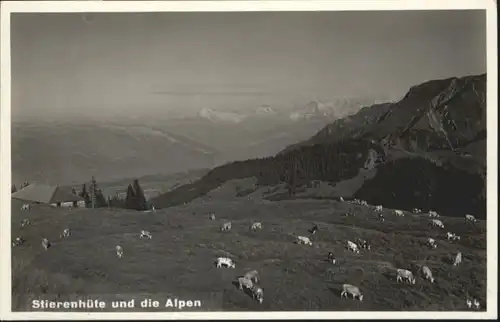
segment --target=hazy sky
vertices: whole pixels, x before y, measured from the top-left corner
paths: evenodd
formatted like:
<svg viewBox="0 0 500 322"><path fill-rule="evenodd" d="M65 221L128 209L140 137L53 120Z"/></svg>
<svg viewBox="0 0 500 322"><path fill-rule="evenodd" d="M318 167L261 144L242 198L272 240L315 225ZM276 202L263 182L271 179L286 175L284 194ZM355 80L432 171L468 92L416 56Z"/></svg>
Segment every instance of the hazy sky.
<svg viewBox="0 0 500 322"><path fill-rule="evenodd" d="M165 115L177 111L192 112L204 108L241 110L266 104L283 107L306 103L310 99L327 100L344 97L385 96L399 99L412 86L430 79L486 73L486 36L485 11L392 11L388 12L276 12L228 13L92 13L12 14L12 116L14 121L31 116L47 115L51 117L73 115L77 117L86 113L122 112L131 109L147 114L160 111Z"/></svg>

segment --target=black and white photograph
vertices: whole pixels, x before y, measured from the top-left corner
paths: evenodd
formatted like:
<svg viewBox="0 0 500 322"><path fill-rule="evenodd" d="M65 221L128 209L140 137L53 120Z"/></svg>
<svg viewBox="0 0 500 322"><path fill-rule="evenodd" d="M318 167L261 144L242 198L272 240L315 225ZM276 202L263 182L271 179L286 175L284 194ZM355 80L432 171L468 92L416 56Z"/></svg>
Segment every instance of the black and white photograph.
<svg viewBox="0 0 500 322"><path fill-rule="evenodd" d="M81 314L106 312L123 313L202 314L206 317L231 312L234 319L265 313L288 312L290 320L310 312L332 312L328 318L348 317L371 318L397 317L458 318L497 317L497 196L496 175L497 136L496 1L457 1L457 8L401 8L374 10L378 1L353 1L342 10L341 1L317 1L308 7L307 1L249 1L240 11L234 1L199 1L199 11L190 1L182 2L157 1L157 7L134 1L56 1L29 5L25 1L2 3L2 119L2 255L10 287L2 287L12 316L19 313ZM285 3L303 3L305 10L287 10ZM359 10L352 9L355 2L364 3ZM494 47L488 42L494 30Z"/></svg>

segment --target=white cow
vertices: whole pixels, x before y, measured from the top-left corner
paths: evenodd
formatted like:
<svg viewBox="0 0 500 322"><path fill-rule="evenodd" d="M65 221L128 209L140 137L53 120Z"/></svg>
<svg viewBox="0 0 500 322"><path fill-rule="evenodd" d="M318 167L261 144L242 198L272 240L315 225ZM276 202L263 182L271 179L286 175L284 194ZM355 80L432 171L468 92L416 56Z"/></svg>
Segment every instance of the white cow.
<svg viewBox="0 0 500 322"><path fill-rule="evenodd" d="M401 281L405 280L412 284L415 284L415 277L414 277L412 272L408 270L404 269L397 269L397 281L398 283Z"/></svg>
<svg viewBox="0 0 500 322"><path fill-rule="evenodd" d="M297 244L303 244L312 246L312 242L311 241L308 237L302 236L297 236L297 241L296 239Z"/></svg>
<svg viewBox="0 0 500 322"><path fill-rule="evenodd" d="M375 211L379 212L383 211L383 206L382 205L378 205L376 206L375 207Z"/></svg>
<svg viewBox="0 0 500 322"><path fill-rule="evenodd" d="M428 214L430 218L438 218L441 216L435 211L429 211Z"/></svg>
<svg viewBox="0 0 500 322"><path fill-rule="evenodd" d="M457 265L461 264L462 260L462 253L460 252L459 251L455 257L453 264L453 266L457 266Z"/></svg>
<svg viewBox="0 0 500 322"><path fill-rule="evenodd" d="M243 276L243 277L248 279L256 283L258 283L260 278L259 279L259 274L257 270L252 270L248 272Z"/></svg>
<svg viewBox="0 0 500 322"><path fill-rule="evenodd" d="M447 232L447 234L446 235L448 240L460 240L460 236L456 235L455 233Z"/></svg>
<svg viewBox="0 0 500 322"><path fill-rule="evenodd" d="M235 264L233 260L229 258L225 257L218 257L216 263L217 268L222 268L220 267L225 266L229 268L235 268Z"/></svg>
<svg viewBox="0 0 500 322"><path fill-rule="evenodd" d="M437 248L437 246L436 241L432 238L429 237L427 240L427 245L431 248L435 248L433 249Z"/></svg>
<svg viewBox="0 0 500 322"><path fill-rule="evenodd" d="M253 282L249 279L245 277L239 277L238 279L239 289L242 290L243 290L243 286L244 287L248 289L252 289L253 285Z"/></svg>
<svg viewBox="0 0 500 322"><path fill-rule="evenodd" d="M401 210L396 210L394 211L395 215L400 216L404 216L404 212Z"/></svg>
<svg viewBox="0 0 500 322"><path fill-rule="evenodd" d="M118 257L118 258L122 258L123 256L123 248L120 246L118 245L114 248L116 249L116 253Z"/></svg>
<svg viewBox="0 0 500 322"><path fill-rule="evenodd" d="M143 230L141 230L140 236L140 240L141 239L145 238L152 239L152 235L149 231Z"/></svg>
<svg viewBox="0 0 500 322"><path fill-rule="evenodd" d="M14 247L22 245L25 241L25 240L22 236L18 236L12 244Z"/></svg>
<svg viewBox="0 0 500 322"><path fill-rule="evenodd" d="M359 253L359 249L357 245L353 242L348 240L347 243L347 249L355 253Z"/></svg>
<svg viewBox="0 0 500 322"><path fill-rule="evenodd" d="M422 212L422 210L418 208L413 208L412 211L414 214L418 214Z"/></svg>
<svg viewBox="0 0 500 322"><path fill-rule="evenodd" d="M24 219L23 221L22 219L21 226L22 227L26 227L24 226L30 225L30 221L28 219Z"/></svg>
<svg viewBox="0 0 500 322"><path fill-rule="evenodd" d="M211 220L215 220L215 214L214 213L210 213L209 218Z"/></svg>
<svg viewBox="0 0 500 322"><path fill-rule="evenodd" d="M423 274L426 279L430 280L431 283L434 283L435 279L434 279L431 271L429 267L425 266L423 266L422 269Z"/></svg>
<svg viewBox="0 0 500 322"><path fill-rule="evenodd" d="M46 250L51 247L51 243L49 242L47 238L43 238L41 243L43 248Z"/></svg>
<svg viewBox="0 0 500 322"><path fill-rule="evenodd" d="M60 236L62 238L66 238L70 236L70 231L67 227L66 230L65 228Z"/></svg>
<svg viewBox="0 0 500 322"><path fill-rule="evenodd" d="M345 297L348 298L348 294L351 294L354 300L357 296L360 301L363 301L363 295L360 291L359 288L353 285L349 284L344 284L342 285L341 298Z"/></svg>
<svg viewBox="0 0 500 322"><path fill-rule="evenodd" d="M263 301L263 299L264 293L262 288L255 285L253 285L252 290L251 288L253 298L259 302L261 305Z"/></svg>
<svg viewBox="0 0 500 322"><path fill-rule="evenodd" d="M31 205L29 204L23 204L21 208L22 211L30 211L31 209Z"/></svg>
<svg viewBox="0 0 500 322"><path fill-rule="evenodd" d="M251 226L251 230L254 231L258 229L262 229L262 223L260 222L254 222Z"/></svg>
<svg viewBox="0 0 500 322"><path fill-rule="evenodd" d="M433 227L438 227L444 229L444 225L441 220L437 219L432 219L430 223Z"/></svg>
<svg viewBox="0 0 500 322"><path fill-rule="evenodd" d="M477 221L473 215L467 214L465 216L465 222L470 222L475 223Z"/></svg>
<svg viewBox="0 0 500 322"><path fill-rule="evenodd" d="M222 231L227 231L231 230L231 222L226 222L222 225L221 230Z"/></svg>

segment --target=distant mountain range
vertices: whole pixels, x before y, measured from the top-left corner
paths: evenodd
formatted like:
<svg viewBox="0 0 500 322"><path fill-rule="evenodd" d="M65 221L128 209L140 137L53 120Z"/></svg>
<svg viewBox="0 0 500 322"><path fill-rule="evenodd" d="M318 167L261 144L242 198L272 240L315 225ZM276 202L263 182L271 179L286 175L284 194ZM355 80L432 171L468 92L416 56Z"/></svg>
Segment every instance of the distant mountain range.
<svg viewBox="0 0 500 322"><path fill-rule="evenodd" d="M358 111L361 107L374 104L385 100L379 98L368 97L368 98L339 99L327 102L321 101L311 101L305 105L289 109L275 109L269 105L263 105L253 109L248 109L238 113L225 111L217 111L210 108L203 108L198 112L197 117L214 122L223 123L232 123L237 124L254 119L261 120L265 118L283 122L294 122L313 119L326 119L330 121L350 114Z"/></svg>
<svg viewBox="0 0 500 322"><path fill-rule="evenodd" d="M409 209L414 208L433 209L452 216L462 216L466 213L472 213L481 218L485 218L486 210L485 195L486 163L486 74L429 81L411 88L399 102L378 103L361 109L357 114L345 116L332 122L307 139L282 149L276 156L229 163L214 169L199 180L157 197L153 201L156 207L166 207L201 196L228 180L252 177L257 177L260 185L274 185L284 181L293 186L305 185L312 180L327 181L347 189L340 189L335 197L341 196L361 198L372 204L381 204L387 207ZM317 111L321 109L311 103L309 110Z"/></svg>
<svg viewBox="0 0 500 322"><path fill-rule="evenodd" d="M125 122L107 119L74 123L54 122L39 123L29 122L12 122L12 182L36 181L54 184L70 184L87 180L93 175L100 180L113 180L132 176L140 176L159 173L170 174L192 169L209 168L231 161L273 155L280 151L285 146L299 142L311 136L324 126L342 115L352 113L362 107L364 102L374 102L373 97L364 99L346 99L328 103L312 101L308 104L287 110L276 108L264 104L253 109L245 110L246 114L202 108L195 117L167 119L142 117Z"/></svg>

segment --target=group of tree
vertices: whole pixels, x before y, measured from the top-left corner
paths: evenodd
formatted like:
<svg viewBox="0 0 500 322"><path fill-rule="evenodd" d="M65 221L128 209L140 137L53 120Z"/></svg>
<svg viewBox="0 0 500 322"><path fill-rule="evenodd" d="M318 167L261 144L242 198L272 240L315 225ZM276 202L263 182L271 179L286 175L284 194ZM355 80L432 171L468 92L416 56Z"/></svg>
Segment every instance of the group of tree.
<svg viewBox="0 0 500 322"><path fill-rule="evenodd" d="M96 181L93 176L90 182L87 190L87 183L83 183L81 193L77 194L75 189L73 189L72 193L78 195L84 199L86 207L89 208L97 208L108 207L109 205L106 199L103 194L101 189L99 189Z"/></svg>
<svg viewBox="0 0 500 322"><path fill-rule="evenodd" d="M125 201L125 208L132 209L140 211L149 209L149 206L138 180L137 179L133 181L133 183L128 185L127 191L127 195Z"/></svg>
<svg viewBox="0 0 500 322"><path fill-rule="evenodd" d="M26 181L21 184L19 189L21 190L22 189L28 186L30 182ZM11 193L14 193L18 191L18 189L17 189L15 184L13 184L11 188Z"/></svg>
<svg viewBox="0 0 500 322"><path fill-rule="evenodd" d="M83 184L80 193L77 193L75 189L72 190L73 194L78 195L84 199L87 208L99 208L106 207L128 209L138 210L140 211L149 209L149 205L145 197L143 190L140 185L138 180L134 180L132 184L128 185L126 199L121 198L118 194L106 198L103 194L101 189L99 189L98 184L93 176L89 184Z"/></svg>

